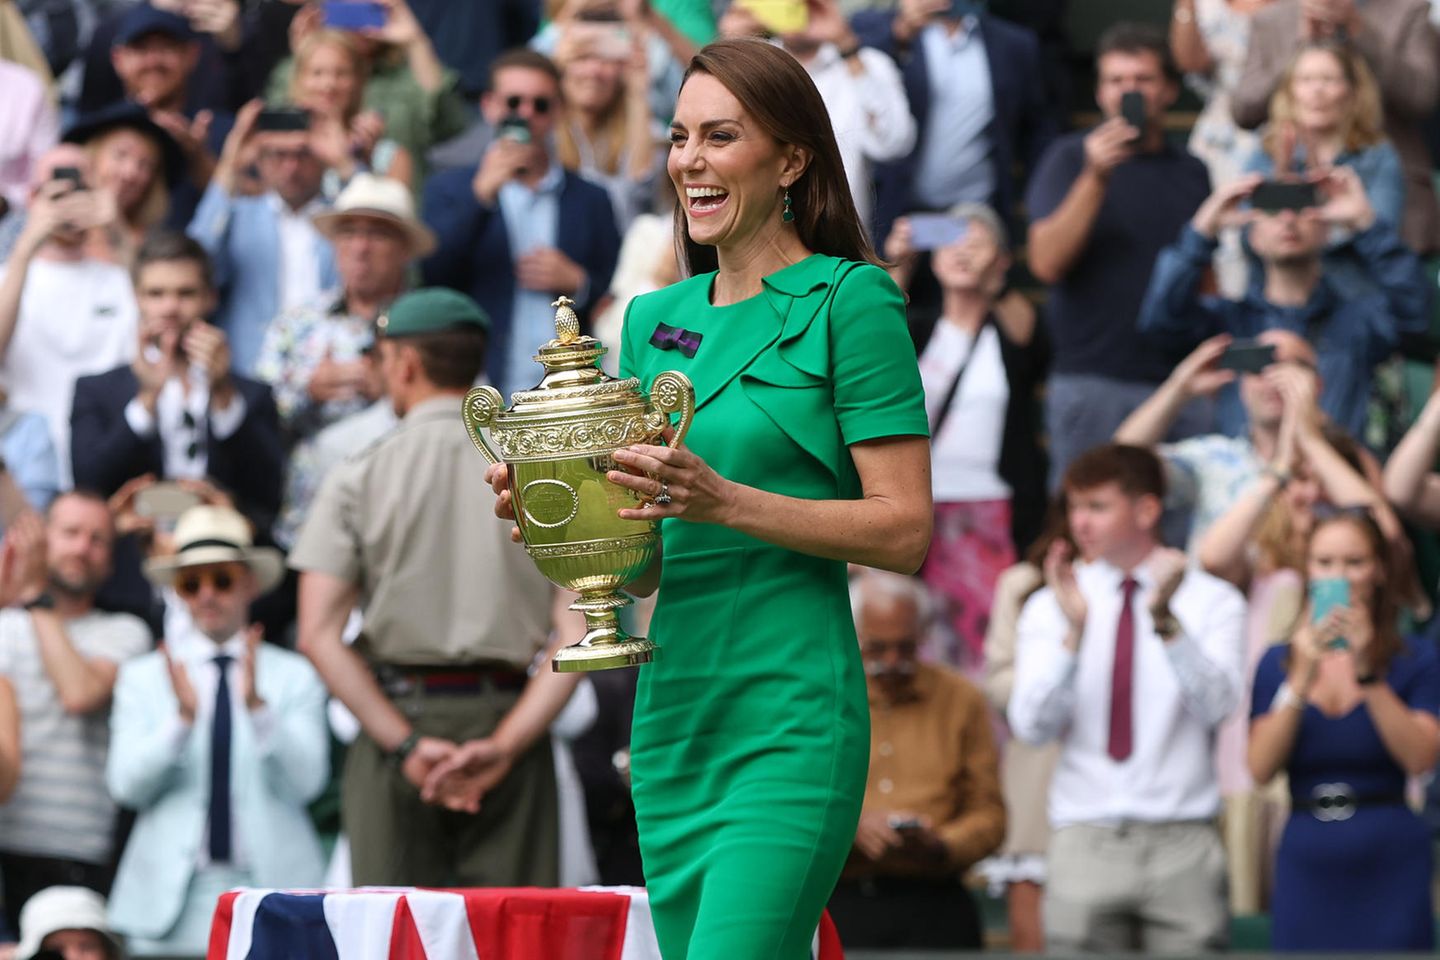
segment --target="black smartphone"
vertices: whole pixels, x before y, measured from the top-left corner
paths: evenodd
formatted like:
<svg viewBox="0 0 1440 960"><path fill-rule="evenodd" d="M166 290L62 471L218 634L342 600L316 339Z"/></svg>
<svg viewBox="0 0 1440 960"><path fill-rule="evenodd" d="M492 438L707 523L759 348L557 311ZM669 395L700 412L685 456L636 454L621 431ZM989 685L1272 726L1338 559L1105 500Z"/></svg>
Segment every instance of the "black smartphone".
<svg viewBox="0 0 1440 960"><path fill-rule="evenodd" d="M1270 213L1288 210L1298 211L1319 206L1316 184L1309 182L1279 181L1267 180L1257 186L1250 197L1251 206L1255 209Z"/></svg>
<svg viewBox="0 0 1440 960"><path fill-rule="evenodd" d="M357 0L327 0L323 5L323 16L324 24L327 28L352 32L384 28L386 21L386 8L382 3Z"/></svg>
<svg viewBox="0 0 1440 960"><path fill-rule="evenodd" d="M75 190L84 189L82 172L79 168L71 166L61 166L53 169L51 179L55 181L70 182Z"/></svg>
<svg viewBox="0 0 1440 960"><path fill-rule="evenodd" d="M1121 117L1130 125L1138 130L1143 136L1147 123L1147 112L1145 98L1139 91L1130 91L1122 94L1121 105Z"/></svg>
<svg viewBox="0 0 1440 960"><path fill-rule="evenodd" d="M310 114L306 110L290 107L278 107L263 109L257 117L255 129L262 132L286 132L307 131L310 127Z"/></svg>
<svg viewBox="0 0 1440 960"><path fill-rule="evenodd" d="M1222 369L1251 374L1259 373L1275 361L1275 345L1248 340L1233 342L1220 357L1217 365Z"/></svg>
<svg viewBox="0 0 1440 960"><path fill-rule="evenodd" d="M497 136L502 139L510 139L523 144L529 144L533 138L528 121L517 113L511 113L501 120L497 127Z"/></svg>

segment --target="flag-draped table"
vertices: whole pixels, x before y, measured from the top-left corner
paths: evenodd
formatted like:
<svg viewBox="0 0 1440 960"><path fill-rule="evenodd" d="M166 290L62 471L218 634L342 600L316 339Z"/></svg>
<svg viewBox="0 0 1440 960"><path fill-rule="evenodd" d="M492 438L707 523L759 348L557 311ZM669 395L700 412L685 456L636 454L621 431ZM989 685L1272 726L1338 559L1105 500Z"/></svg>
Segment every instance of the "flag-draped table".
<svg viewBox="0 0 1440 960"><path fill-rule="evenodd" d="M632 887L596 887L581 889L498 888L453 890L406 888L369 888L323 891L237 890L221 896L213 921L207 960L552 960L660 960L645 889ZM811 955L818 960L844 960L838 937L827 913L817 930Z"/></svg>

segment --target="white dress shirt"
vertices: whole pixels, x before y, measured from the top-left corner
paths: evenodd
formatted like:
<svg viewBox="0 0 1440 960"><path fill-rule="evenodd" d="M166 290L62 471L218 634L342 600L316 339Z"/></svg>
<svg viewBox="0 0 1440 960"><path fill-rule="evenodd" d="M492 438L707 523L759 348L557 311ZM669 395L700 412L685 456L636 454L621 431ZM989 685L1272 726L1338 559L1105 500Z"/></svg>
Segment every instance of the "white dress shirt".
<svg viewBox="0 0 1440 960"><path fill-rule="evenodd" d="M1217 815L1220 801L1213 751L1215 729L1239 701L1243 687L1245 601L1233 586L1203 572L1190 569L1169 604L1182 630L1168 643L1156 635L1148 604L1156 583L1144 563L1132 574L1139 585L1134 597L1133 750L1125 760L1117 762L1108 753L1112 673L1125 572L1100 561L1075 566L1077 581L1089 607L1078 654L1064 648L1068 625L1053 591L1044 587L1024 606L1018 625L1014 688L1007 714L1015 736L1034 744L1060 739L1063 751L1051 785L1049 807L1052 826L1202 820Z"/></svg>
<svg viewBox="0 0 1440 960"><path fill-rule="evenodd" d="M319 251L327 241L314 226L311 217L327 208L323 198L317 197L297 212L273 192L266 197L275 213L279 244L279 312L288 312L304 306L316 299L323 292Z"/></svg>
<svg viewBox="0 0 1440 960"><path fill-rule="evenodd" d="M189 374L191 383L188 395L178 376L167 381L156 398L156 410L152 416L136 396L129 401L124 409L124 416L131 430L140 438L153 437L158 428L163 450L163 478L168 479L203 479L208 471L208 442L212 438L217 441L227 440L239 429L247 414L247 406L242 395L236 389L228 406L221 410L211 410L208 378L203 370L192 368Z"/></svg>

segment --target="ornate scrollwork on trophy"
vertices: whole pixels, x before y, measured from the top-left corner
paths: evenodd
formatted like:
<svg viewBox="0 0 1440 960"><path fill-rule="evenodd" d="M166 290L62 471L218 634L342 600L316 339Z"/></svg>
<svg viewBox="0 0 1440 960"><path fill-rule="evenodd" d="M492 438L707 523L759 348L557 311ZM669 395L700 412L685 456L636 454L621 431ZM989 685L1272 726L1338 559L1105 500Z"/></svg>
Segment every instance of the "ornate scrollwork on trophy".
<svg viewBox="0 0 1440 960"><path fill-rule="evenodd" d="M545 427L520 427L495 433L502 459L508 462L521 462L565 456L583 456L612 452L619 447L631 444L651 442L658 431L638 414L577 422L573 421Z"/></svg>

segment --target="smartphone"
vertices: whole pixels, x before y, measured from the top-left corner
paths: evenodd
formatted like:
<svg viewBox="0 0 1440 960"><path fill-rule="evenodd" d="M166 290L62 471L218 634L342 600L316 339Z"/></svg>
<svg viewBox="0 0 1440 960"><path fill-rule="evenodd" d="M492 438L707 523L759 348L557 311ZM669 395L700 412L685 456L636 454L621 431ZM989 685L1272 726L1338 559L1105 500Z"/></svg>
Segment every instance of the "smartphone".
<svg viewBox="0 0 1440 960"><path fill-rule="evenodd" d="M257 117L255 129L262 132L301 132L309 130L311 118L307 110L291 107L277 107L263 109Z"/></svg>
<svg viewBox="0 0 1440 960"><path fill-rule="evenodd" d="M1220 369L1231 370L1241 373L1257 374L1275 361L1275 345L1260 343L1253 340L1240 340L1232 343L1219 358L1218 365Z"/></svg>
<svg viewBox="0 0 1440 960"><path fill-rule="evenodd" d="M188 509L202 503L201 496L172 482L159 482L136 493L134 508L137 515L153 518L162 523L175 520Z"/></svg>
<svg viewBox="0 0 1440 960"><path fill-rule="evenodd" d="M1277 212L1285 210L1297 211L1319 206L1316 185L1310 182L1297 182L1268 180L1258 185L1251 195L1250 200L1252 208L1266 212Z"/></svg>
<svg viewBox="0 0 1440 960"><path fill-rule="evenodd" d="M633 49L629 35L624 27L601 27L596 29L592 48L595 54L604 60L623 61L629 58Z"/></svg>
<svg viewBox="0 0 1440 960"><path fill-rule="evenodd" d="M736 0L746 9L750 11L769 33L782 36L802 33L808 27L809 9L805 0Z"/></svg>
<svg viewBox="0 0 1440 960"><path fill-rule="evenodd" d="M1321 578L1310 581L1309 594L1311 605L1311 623L1318 623L1333 610L1339 607L1348 607L1350 599L1349 582L1342 578ZM1332 649L1343 649L1349 644L1342 636L1332 641L1328 646Z"/></svg>
<svg viewBox="0 0 1440 960"><path fill-rule="evenodd" d="M323 4L323 18L326 28L352 32L384 28L386 21L386 10L384 4L362 0L327 0Z"/></svg>
<svg viewBox="0 0 1440 960"><path fill-rule="evenodd" d="M72 166L60 166L53 169L51 178L53 181L70 182L76 190L84 189L83 177L80 169Z"/></svg>
<svg viewBox="0 0 1440 960"><path fill-rule="evenodd" d="M913 249L922 251L935 250L948 246L961 240L967 231L968 223L963 220L958 220L946 214L922 213L910 215L908 219L911 229L911 245Z"/></svg>
<svg viewBox="0 0 1440 960"><path fill-rule="evenodd" d="M523 116L513 113L503 118L497 126L497 137L503 139L509 139L522 144L529 144L532 140L532 135L528 121Z"/></svg>
<svg viewBox="0 0 1440 960"><path fill-rule="evenodd" d="M1147 110L1144 95L1138 91L1130 91L1122 94L1121 105L1121 117L1131 126L1138 130L1142 137L1147 125Z"/></svg>

